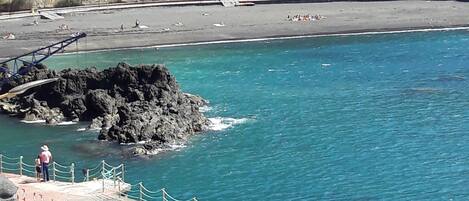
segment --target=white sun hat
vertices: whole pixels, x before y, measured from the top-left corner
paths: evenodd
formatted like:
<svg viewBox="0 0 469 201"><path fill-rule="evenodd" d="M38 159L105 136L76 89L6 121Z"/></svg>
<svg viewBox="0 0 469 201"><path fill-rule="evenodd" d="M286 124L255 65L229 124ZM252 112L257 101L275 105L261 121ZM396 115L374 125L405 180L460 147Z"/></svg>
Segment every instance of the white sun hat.
<svg viewBox="0 0 469 201"><path fill-rule="evenodd" d="M47 145L43 145L42 147L41 145L41 149L44 151L49 151L49 149Z"/></svg>

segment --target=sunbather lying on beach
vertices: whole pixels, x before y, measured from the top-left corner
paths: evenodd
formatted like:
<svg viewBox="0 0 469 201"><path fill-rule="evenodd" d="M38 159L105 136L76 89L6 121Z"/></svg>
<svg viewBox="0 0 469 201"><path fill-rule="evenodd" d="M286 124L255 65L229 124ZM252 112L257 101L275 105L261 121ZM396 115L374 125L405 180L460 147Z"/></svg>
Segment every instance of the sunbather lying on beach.
<svg viewBox="0 0 469 201"><path fill-rule="evenodd" d="M222 27L226 25L222 22L218 23L212 25L215 25L213 26Z"/></svg>
<svg viewBox="0 0 469 201"><path fill-rule="evenodd" d="M60 31L61 30L70 30L69 26L65 24L62 24L60 25L58 30Z"/></svg>
<svg viewBox="0 0 469 201"><path fill-rule="evenodd" d="M322 16L318 14L317 14L313 16L309 14L305 15L295 15L292 17L291 18L289 14L287 17L287 20L292 21L304 21L319 20L327 18L323 16Z"/></svg>
<svg viewBox="0 0 469 201"><path fill-rule="evenodd" d="M12 40L16 39L16 36L12 33L8 33L1 38L8 40Z"/></svg>

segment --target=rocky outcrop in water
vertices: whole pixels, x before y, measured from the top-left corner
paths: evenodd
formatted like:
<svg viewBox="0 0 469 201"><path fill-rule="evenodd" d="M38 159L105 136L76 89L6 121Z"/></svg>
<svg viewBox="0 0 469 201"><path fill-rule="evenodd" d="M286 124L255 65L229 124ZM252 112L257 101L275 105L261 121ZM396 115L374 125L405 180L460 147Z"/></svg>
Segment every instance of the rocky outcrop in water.
<svg viewBox="0 0 469 201"><path fill-rule="evenodd" d="M199 96L182 93L175 79L164 66L158 65L133 67L121 62L117 67L99 71L94 68L79 70L68 69L57 73L40 66L21 78L12 80L3 86L2 92L24 83L35 80L58 77L58 81L31 89L27 93L0 103L0 111L29 121L44 120L49 124L55 124L65 121L91 121L90 128L100 130L98 139L113 141L120 143L131 143L144 142L135 147L136 154L147 154L157 150L163 149L172 144L182 144L193 134L204 130L207 126L209 121L199 111L199 107L204 106L208 103Z"/></svg>

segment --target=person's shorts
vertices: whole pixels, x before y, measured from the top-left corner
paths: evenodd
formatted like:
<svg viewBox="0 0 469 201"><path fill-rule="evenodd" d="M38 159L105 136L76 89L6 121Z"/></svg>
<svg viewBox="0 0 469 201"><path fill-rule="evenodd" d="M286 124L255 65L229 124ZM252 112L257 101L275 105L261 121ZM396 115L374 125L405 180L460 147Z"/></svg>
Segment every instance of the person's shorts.
<svg viewBox="0 0 469 201"><path fill-rule="evenodd" d="M37 166L36 167L36 171L37 173L41 173L41 167Z"/></svg>

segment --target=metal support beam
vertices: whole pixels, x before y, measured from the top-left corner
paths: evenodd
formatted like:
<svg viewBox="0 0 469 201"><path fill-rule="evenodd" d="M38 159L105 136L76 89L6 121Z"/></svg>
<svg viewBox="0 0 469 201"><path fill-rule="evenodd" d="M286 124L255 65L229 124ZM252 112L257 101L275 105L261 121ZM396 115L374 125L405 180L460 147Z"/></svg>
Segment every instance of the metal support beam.
<svg viewBox="0 0 469 201"><path fill-rule="evenodd" d="M63 51L66 47L82 38L86 37L88 35L85 33L79 33L72 35L72 37L36 50L4 61L0 62L0 66L1 66L10 62L13 62L13 70L11 73L14 75L27 73L34 66L42 62L51 56L59 52ZM21 72L19 72L19 68L18 61L23 62L25 68L21 69Z"/></svg>

